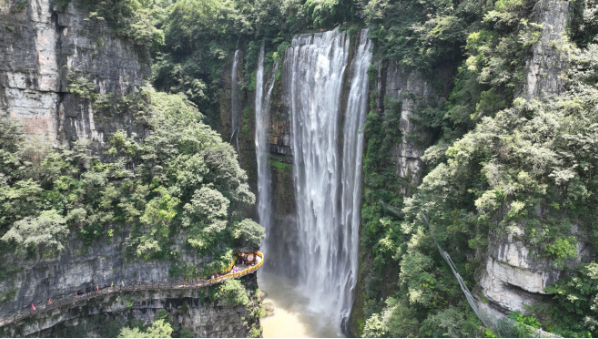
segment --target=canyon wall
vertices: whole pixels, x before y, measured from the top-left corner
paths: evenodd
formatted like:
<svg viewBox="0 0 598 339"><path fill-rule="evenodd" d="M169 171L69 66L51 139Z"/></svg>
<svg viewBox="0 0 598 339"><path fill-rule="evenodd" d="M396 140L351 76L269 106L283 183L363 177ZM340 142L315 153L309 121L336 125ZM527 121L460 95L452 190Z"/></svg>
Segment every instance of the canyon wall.
<svg viewBox="0 0 598 339"><path fill-rule="evenodd" d="M290 266L290 261L289 253L297 252L295 218L296 213L295 198L293 186L293 166L290 133L290 114L284 106L284 100L282 90L282 76L276 76L271 96L269 120L266 133L267 137L266 147L269 151L267 159L271 173L272 223L273 227L268 235L269 239L278 239L268 244L269 261L264 264L266 269L280 272L284 270L287 275L296 275L296 269ZM258 174L255 138L256 123L255 108L255 89L242 88L236 95L241 99L239 142L239 162L248 175L248 182L253 193L257 195L257 178ZM220 120L217 129L225 140L232 132L232 91L231 76L233 60L230 56L222 82L222 90L219 101L219 114ZM258 220L257 205L249 207L244 212L245 216ZM264 79L270 79L273 75L273 64L265 65ZM243 75L239 73L239 80L249 82ZM239 69L246 68L242 60ZM281 66L278 70L282 75Z"/></svg>
<svg viewBox="0 0 598 339"><path fill-rule="evenodd" d="M554 260L534 257L533 248L521 240L525 232L522 224L516 230L505 236L489 235L485 269L478 278L481 289L479 307L496 316L500 316L512 311L524 311L524 305L531 305L538 302L550 302L551 296L546 294L544 289L558 279L564 271L574 269L578 264L592 261L595 254L589 243L589 239L574 225L569 235L577 237L576 257L568 259L564 266L555 265ZM563 48L568 43L566 39L568 22L570 18L570 2L555 0L541 0L536 3L533 9L533 20L537 23L543 23L540 40L532 48L526 63L528 70L523 86L518 96L527 100L541 100L550 98L563 92L566 79L565 73L569 61L567 53ZM536 206L536 214L543 215L542 206Z"/></svg>
<svg viewBox="0 0 598 339"><path fill-rule="evenodd" d="M136 124L132 116L124 115L98 118L97 110L87 100L68 92L69 83L78 78L86 79L95 85L100 94L113 93L118 97L129 94L142 85L144 79L151 76L149 55L140 52L129 42L111 34L105 21L89 18L89 13L76 8L72 2L63 8L49 0L33 0L26 2L11 0L0 0L0 114L7 114L19 119L22 123L26 134L40 136L56 145L83 139L91 140L93 149L99 152L107 135L119 129L135 132L141 137L146 133L144 127Z"/></svg>
<svg viewBox="0 0 598 339"><path fill-rule="evenodd" d="M415 70L400 67L394 62L383 62L379 56L374 63L377 71L371 91L376 91L380 94L375 100L375 105L372 110L379 115L391 114L385 104L389 98L400 100L400 120L399 125L401 141L393 146L391 150L392 157L390 160L397 176L404 181L401 192L402 196L410 196L421 182L426 170L425 164L421 158L432 137L431 132L424 129L417 125L416 119L418 109L442 98L446 98L450 91L451 79L454 69L450 67L440 69L434 81ZM355 337L361 333L365 322L364 315L365 292L366 284L365 279L373 266L373 257L369 257L360 243L359 275L357 286L357 293L348 324L348 332ZM383 301L394 292L393 287L399 279L399 267L391 267L384 271L383 279L380 283L380 297ZM415 143L409 140L409 134L419 133L421 140L428 140L427 143Z"/></svg>
<svg viewBox="0 0 598 339"><path fill-rule="evenodd" d="M260 335L259 321L254 312L261 305L258 297L253 295L248 306L229 306L218 300L212 301L209 296L209 288L192 290L151 290L140 292L133 292L102 296L64 306L60 308L28 318L22 321L0 328L0 336L14 337L18 336L29 337L89 337L116 336L119 328L136 323L150 324L159 319L167 319L174 331L179 331L184 328L192 332L197 338L240 338ZM255 279L251 282L255 284Z"/></svg>
<svg viewBox="0 0 598 339"><path fill-rule="evenodd" d="M595 256L589 242L577 228L573 227L570 235L578 237L577 257L568 259L564 266L557 267L553 261L545 258L536 259L531 248L520 239L524 229L521 224L518 230L504 237L490 234L481 272L476 278L480 286L474 292L481 310L490 314L491 318L496 319L514 311L525 311L524 306L540 302L548 302L552 298L544 292L544 288L558 279L564 271L572 269L581 263L590 261ZM409 141L408 135L416 133L424 137L418 139L431 140L430 132L417 126L417 111L442 97L447 98L453 81L451 66L437 70L433 76L424 76L408 69L398 67L392 62L385 63L378 61L376 65L377 73L374 90L380 94L376 100L376 113L383 114L388 107L384 107L385 96L402 99L400 129L402 141L394 146L392 152L397 174L407 183L400 193L404 196L410 196L426 174L425 163L420 159L429 144L417 144ZM530 54L526 60L527 74L517 96L529 100L541 100L555 96L563 91L566 79L564 73L569 61L566 51L568 21L570 17L568 1L542 0L535 3L531 17L533 22L542 24L540 40L532 46ZM357 336L363 327L363 311L365 287L364 281L373 258L368 258L362 249L360 260L360 279L358 283L359 291L351 317L350 332ZM399 279L398 267L385 270L379 297L384 300L393 293L392 287ZM537 213L543 213L539 206Z"/></svg>
<svg viewBox="0 0 598 339"><path fill-rule="evenodd" d="M125 255L127 235L116 234L112 237L107 237L89 246L73 235L69 240L69 245L58 256L47 258L29 258L23 253L2 259L13 264L10 276L0 284L0 295L9 296L0 306L0 321L31 309L32 303L41 311L48 303L48 299L56 301L93 291L107 287L140 283L181 281L168 277L173 263L184 263L200 267L213 258L188 255L179 248L181 255L172 260L150 261L133 260ZM15 335L56 336L56 327L69 329L81 325L88 329L93 316L100 316L108 323L115 321L122 327L127 321L152 323L156 312L161 309L168 311L176 326L189 328L197 337L246 337L254 328L259 329L259 318L256 313L247 313L261 306L260 300L254 297L249 305L231 308L212 298L216 287L209 293L207 288L188 290L147 291L104 296L67 305L55 310L28 318L4 328L4 334L10 337ZM248 292L258 288L255 281ZM255 280L251 274L245 281ZM124 300L129 300L133 305L128 305Z"/></svg>
<svg viewBox="0 0 598 339"><path fill-rule="evenodd" d="M114 132L121 129L142 139L150 130L131 113L104 114L87 99L69 92L68 86L80 79L87 81L94 87L92 91L100 95L110 94L108 105L113 106L123 97L138 91L151 74L149 53L138 50L131 42L113 35L104 21L91 18L89 13L76 7L77 2L72 1L64 8L50 0L34 0L23 2L11 0L0 0L0 115L9 115L21 121L28 136L37 136L55 146L67 146L76 140L89 140L94 151L101 155L104 141ZM48 303L48 298L55 300L115 284L129 285L139 281L170 281L169 272L174 262L201 266L212 258L182 254L173 260L153 261L140 261L126 255L128 234L115 230L114 234L92 244L86 244L74 235L69 239L67 248L54 257L32 257L26 253L5 256L2 260L11 264L10 273L0 285L0 320L31 309L32 303L39 308ZM84 302L37 318L28 318L4 331L5 335L40 335L53 336L57 326L71 327L90 322L88 316L100 314L123 324L126 320L151 322L156 310L166 308L179 326L191 328L197 336L246 337L250 331L244 323L259 324L258 318L248 314L243 307L229 308L216 302L208 302L195 291L188 295L176 293L170 295L156 291L135 296L133 306L123 306L123 302L108 300L97 301L101 306L88 305ZM175 316L173 311L187 304L190 310L183 316ZM176 239L178 244L184 243L183 239Z"/></svg>

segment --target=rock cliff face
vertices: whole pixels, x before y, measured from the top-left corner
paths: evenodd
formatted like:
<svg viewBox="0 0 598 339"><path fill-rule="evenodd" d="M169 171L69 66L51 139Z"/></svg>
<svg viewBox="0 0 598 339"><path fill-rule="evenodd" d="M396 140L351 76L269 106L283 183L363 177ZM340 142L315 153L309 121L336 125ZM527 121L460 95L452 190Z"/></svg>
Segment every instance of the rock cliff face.
<svg viewBox="0 0 598 339"><path fill-rule="evenodd" d="M528 305L551 298L544 293L544 288L553 283L559 278L564 268L555 266L553 261L546 259L536 259L531 248L519 240L524 231L521 225L518 229L503 238L490 233L485 270L479 278L482 294L489 303L480 303L481 308L499 315L518 310L524 312L524 305ZM562 93L564 86L564 79L561 75L567 66L567 60L560 48L565 42L566 28L570 16L569 9L569 2L557 0L543 0L537 2L533 10L533 18L538 23L544 23L539 42L532 47L532 52L526 63L528 73L519 97L540 100ZM577 258L567 260L566 268L572 269L581 263L590 261L594 254L592 248L578 230L574 227L570 234L578 237ZM543 214L539 206L537 213Z"/></svg>
<svg viewBox="0 0 598 339"><path fill-rule="evenodd" d="M92 140L93 149L100 150L105 137L118 129L137 132L141 137L144 132L143 128L134 124L131 117L121 116L100 120L91 104L67 91L69 80L82 77L94 83L102 94L113 93L117 97L131 93L151 74L150 66L141 62L144 58L149 62L149 56L140 54L130 43L110 34L106 23L88 18L90 14L77 9L72 2L63 8L49 0L33 0L29 2L21 2L13 0L1 0L0 5L0 114L8 114L19 119L23 123L25 132L31 135L39 135L56 145L84 139Z"/></svg>
<svg viewBox="0 0 598 339"><path fill-rule="evenodd" d="M73 79L83 78L93 83L98 94L111 94L114 100L135 92L151 74L148 55L141 53L129 42L111 34L105 22L89 18L89 13L78 9L74 0L63 8L49 0L34 0L28 1L0 0L0 114L8 114L20 120L26 134L39 136L55 145L67 145L77 140L90 140L94 151L101 153L104 140L119 128L142 137L148 132L131 114L108 115L100 113L89 101L67 91ZM54 257L31 258L23 254L1 259L12 264L12 274L0 284L0 295L9 298L0 304L0 319L8 317L34 304L39 307L47 303L49 298L56 299L113 284L131 284L138 281L167 281L172 261L151 262L126 259L126 234L115 234L89 246L72 236L66 249ZM251 323L259 320L244 313L243 308L232 309L208 302L196 295L163 295L157 294L135 296L134 308L123 307L121 303L113 303L109 306L76 305L35 324L29 318L11 328L12 334L29 335L36 334L51 335L57 326L74 326L88 321L87 315L104 314L123 323L127 320L153 321L153 313L161 308L175 309L167 305L189 305L189 311L176 322L193 329L197 336L248 336L241 315ZM210 259L183 255L177 261L200 266Z"/></svg>
<svg viewBox="0 0 598 339"><path fill-rule="evenodd" d="M402 178L409 181L413 186L417 186L421 181L424 170L424 164L421 159L428 144L416 144L408 140L408 135L416 133L421 134L423 140L430 139L430 132L419 127L413 118L417 115L418 104L424 105L440 98L448 96L452 70L450 67L438 71L435 81L441 85L435 88L429 79L417 72L400 68L393 62L384 65L377 61L378 74L376 80L375 90L380 93L376 108L379 113L385 112L385 97L401 99L400 131L402 138L401 143L396 144L391 151L396 168L396 173ZM409 194L406 188L401 193L405 195Z"/></svg>
<svg viewBox="0 0 598 339"><path fill-rule="evenodd" d="M17 336L54 337L60 337L66 334L89 337L100 337L107 334L106 330L129 326L133 322L142 322L146 324L151 324L158 319L168 318L174 330L186 329L192 331L195 336L200 338L229 337L247 337L254 335L253 328L259 328L259 321L251 312L251 306L259 303L256 297L251 300L249 306L229 306L217 301L211 302L206 290L165 290L159 291L158 290L139 292L99 297L66 306L42 315L33 317L0 329L0 335L13 337Z"/></svg>
<svg viewBox="0 0 598 339"><path fill-rule="evenodd" d="M376 100L375 111L379 114L384 114L389 107L385 107L386 98L392 98L401 100L399 126L401 137L401 142L394 145L391 151L393 163L397 174L409 184L403 186L401 194L409 197L413 192L413 188L420 184L425 171L425 165L421 158L429 145L425 143L417 144L409 140L411 135L419 133L419 140L431 140L430 132L418 126L415 120L420 105L430 104L434 101L448 96L453 69L446 68L439 71L436 78L436 86L433 85L430 79L415 71L399 67L393 62L382 62L379 57L375 64L377 71L373 90L380 94ZM367 257L364 249L360 247L359 276L357 286L357 294L348 323L348 330L352 335L357 336L363 328L364 322L363 316L365 288L365 278L373 264L373 258ZM379 296L384 300L393 293L392 287L398 280L399 271L397 267L389 267L384 273L384 280L380 282L381 291Z"/></svg>
<svg viewBox="0 0 598 339"><path fill-rule="evenodd" d="M272 220L274 226L268 236L278 240L269 244L269 257L277 259L271 259L265 264L268 270L278 270L283 269L288 266L281 263L290 261L287 254L295 248L296 231L294 227L295 213L295 198L293 184L292 154L290 132L290 115L283 105L282 88L282 82L280 78L274 85L271 99L270 118L267 135L269 152L268 159L272 176ZM257 165L255 139L256 118L255 113L255 90L242 89L237 95L242 101L243 110L240 115L239 151L239 159L242 167L248 175L248 182L253 193L257 195ZM232 87L231 81L232 57L227 66L222 80L223 86L219 102L220 121L217 129L225 139L231 135ZM257 209L257 205L243 212L245 216L258 220ZM272 67L267 67L264 79L270 79L272 75ZM238 69L244 69L244 65L240 64ZM276 261L281 264L275 266Z"/></svg>
<svg viewBox="0 0 598 339"><path fill-rule="evenodd" d="M570 3L567 1L551 0L540 0L534 5L532 19L536 23L543 25L539 42L532 46L531 57L527 60L526 65L528 69L528 73L521 92L518 95L527 99L537 98L542 99L557 95L563 90L564 80L561 76L561 72L567 68L567 60L560 48L566 43L567 26L570 16Z"/></svg>
<svg viewBox="0 0 598 339"><path fill-rule="evenodd" d="M140 281L144 282L159 281L165 282L170 281L168 274L172 261L163 261L151 262L135 260L126 260L124 252L126 248L125 238L120 235L116 235L111 238L104 239L88 247L74 236L69 239L69 246L57 256L48 258L26 259L24 254L3 258L7 262L11 262L16 270L0 287L0 294L4 294L13 289L17 289L14 298L7 303L0 305L0 318L5 318L10 316L24 308L29 309L32 305L45 305L50 297L57 299L63 296L71 296L95 290L96 286L103 287L121 284L129 285ZM210 258L198 258L194 256L183 256L180 260L199 266L206 262Z"/></svg>
<svg viewBox="0 0 598 339"><path fill-rule="evenodd" d="M29 259L18 256L2 259L13 264L15 269L12 275L0 284L0 296L17 292L0 306L0 319L8 318L20 312L29 310L32 304L41 309L48 304L48 298L58 301L64 296L69 297L81 295L99 288L122 284L129 285L139 282L170 282L169 273L172 262L167 260L152 262L127 259L124 254L126 243L119 234L114 237L102 240L88 247L75 237L70 238L68 247L56 257ZM124 301L117 302L110 296L95 298L89 303L82 302L69 305L38 317L29 318L9 327L8 336L37 334L40 330L42 335L53 336L55 326L71 327L87 323L90 316L100 315L117 320L122 327L127 320L134 321L152 322L154 314L160 309L165 309L173 314L173 319L181 326L190 328L198 337L245 337L253 323L259 329L259 319L255 316L250 315L241 307L233 309L199 296L208 295L204 288L190 291L154 291L135 294L123 294L118 297L133 301L133 306L126 306ZM198 266L207 262L210 258L183 255L176 261ZM174 315L182 307L186 310L188 306L191 311L180 315ZM244 325L241 316L246 318L250 325ZM252 301L258 305L260 300Z"/></svg>

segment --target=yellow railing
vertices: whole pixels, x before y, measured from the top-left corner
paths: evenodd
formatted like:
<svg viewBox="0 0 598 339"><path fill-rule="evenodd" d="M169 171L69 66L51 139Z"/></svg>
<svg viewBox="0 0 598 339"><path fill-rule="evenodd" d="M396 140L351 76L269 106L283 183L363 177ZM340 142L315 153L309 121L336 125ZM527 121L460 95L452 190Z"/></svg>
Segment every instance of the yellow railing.
<svg viewBox="0 0 598 339"><path fill-rule="evenodd" d="M261 267L264 262L264 257L263 253L257 251L257 255L262 259L259 263L240 272L227 274L217 278L206 280L210 283L213 283L232 278L240 277L253 272L257 270ZM231 267L232 269L232 264Z"/></svg>
<svg viewBox="0 0 598 339"><path fill-rule="evenodd" d="M237 258L236 256L235 256L232 261L230 265L227 268L220 272L221 273L229 272L234 266L236 262Z"/></svg>

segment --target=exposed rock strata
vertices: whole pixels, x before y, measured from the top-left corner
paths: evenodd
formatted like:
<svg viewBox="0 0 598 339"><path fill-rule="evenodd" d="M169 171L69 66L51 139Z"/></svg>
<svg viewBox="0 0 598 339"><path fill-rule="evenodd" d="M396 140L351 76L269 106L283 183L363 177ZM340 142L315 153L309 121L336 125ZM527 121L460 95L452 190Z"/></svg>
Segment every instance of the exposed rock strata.
<svg viewBox="0 0 598 339"><path fill-rule="evenodd" d="M524 311L524 305L530 305L536 302L550 299L543 289L554 282L560 277L563 269L555 266L553 261L545 258L537 258L530 247L520 240L524 232L522 225L517 230L505 236L489 235L487 257L484 271L479 280L483 296L489 303L480 303L481 307L500 316L512 311ZM534 22L544 23L539 42L532 47L530 56L526 62L528 73L519 96L526 99L546 99L562 93L564 87L564 79L561 74L566 69L567 61L559 48L565 43L566 29L569 18L569 2L558 0L541 0L536 3L533 10ZM577 257L569 260L564 265L568 268L573 268L583 262L587 262L593 256L593 250L575 226L570 235L574 235L578 238Z"/></svg>
<svg viewBox="0 0 598 339"><path fill-rule="evenodd" d="M214 302L202 295L203 290L164 290L160 291L149 291L99 297L73 304L54 310L47 314L41 314L2 328L2 333L9 336L50 337L57 337L59 329L72 330L77 327L86 331L85 336L90 337L100 337L96 327L92 319L97 316L102 316L104 324L116 324L121 327L132 321L152 324L157 318L158 311L166 310L171 321L171 325L174 330L186 328L192 331L196 337L202 338L217 337L223 338L250 337L253 326L259 328L259 320L249 312L251 307L240 306L230 307L218 301ZM250 303L260 302L254 298Z"/></svg>
<svg viewBox="0 0 598 339"><path fill-rule="evenodd" d="M414 186L418 186L422 179L424 164L421 158L429 144L418 144L409 140L409 134L418 133L424 135L419 139L429 139L430 131L422 130L412 118L417 115L418 106L420 102L426 104L443 97L447 97L452 69L448 68L439 71L435 80L441 85L439 89L434 87L429 79L415 71L398 67L394 61L386 65L377 62L378 73L375 90L380 93L377 103L377 111L381 113L385 111L385 97L400 99L402 103L399 128L401 133L401 143L395 145L391 151L396 168L396 173ZM402 193L406 195L410 192L405 188Z"/></svg>
<svg viewBox="0 0 598 339"><path fill-rule="evenodd" d="M95 150L100 150L105 138L118 129L123 129L143 135L144 129L136 125L131 117L113 117L99 121L97 114L88 102L67 92L69 78L83 77L97 85L100 93L113 93L118 97L129 94L142 84L144 78L152 75L150 66L139 61L142 56L130 43L112 35L104 22L89 18L89 13L76 9L72 2L64 9L48 0L32 0L25 6L14 0L0 0L0 114L9 114L23 122L25 133L32 135L40 135L55 145L82 139L90 139Z"/></svg>
<svg viewBox="0 0 598 339"><path fill-rule="evenodd" d="M22 253L10 257L2 258L7 262L11 262L18 271L0 284L0 295L14 289L19 289L12 300L0 306L0 318L8 317L22 309L29 309L32 305L45 305L49 297L60 298L64 295L69 297L75 295L76 290L79 295L98 287L122 284L130 285L139 281L149 282L154 281L169 282L169 272L172 262L168 260L156 261L127 260L125 257L126 243L119 234L111 238L106 238L96 242L90 248L73 235L69 240L69 246L55 257L27 260ZM199 258L195 256L188 256L181 250L182 255L176 261L201 266L212 258Z"/></svg>
<svg viewBox="0 0 598 339"><path fill-rule="evenodd" d="M141 53L129 42L113 35L105 22L89 18L89 13L76 8L72 0L65 9L53 4L51 0L33 0L25 2L13 0L0 0L0 115L8 114L20 120L26 134L39 136L55 145L66 145L78 140L90 140L94 151L101 154L104 141L119 128L143 137L148 131L129 114L103 116L88 101L68 92L69 80L81 77L93 83L99 94L113 93L118 98L136 91L151 74L148 55ZM120 233L111 238L105 238L88 247L75 237L69 238L69 246L56 256L47 258L27 258L25 254L1 259L13 265L14 273L0 284L0 296L16 290L16 294L0 305L0 318L8 317L22 309L29 309L32 303L38 306L45 304L49 298L59 298L63 295L81 294L93 288L123 283L131 284L137 281L167 281L172 262L167 260L154 262L126 259L124 253L128 246ZM188 302L191 306L189 314L177 321L187 327L193 327L197 336L218 336L231 337L248 335L240 316L248 317L241 308L233 311L217 305L201 302L189 294L187 302L175 294L171 296L141 296L146 305L135 305L131 310L117 307L104 308L81 304L74 307L86 311L81 315L76 311L50 316L42 325L24 320L25 326L21 335L29 335L42 330L42 335L50 335L57 324L75 325L88 320L84 315L106 312L117 321L140 319L151 322L156 309L175 303ZM175 260L200 266L210 259L183 254Z"/></svg>

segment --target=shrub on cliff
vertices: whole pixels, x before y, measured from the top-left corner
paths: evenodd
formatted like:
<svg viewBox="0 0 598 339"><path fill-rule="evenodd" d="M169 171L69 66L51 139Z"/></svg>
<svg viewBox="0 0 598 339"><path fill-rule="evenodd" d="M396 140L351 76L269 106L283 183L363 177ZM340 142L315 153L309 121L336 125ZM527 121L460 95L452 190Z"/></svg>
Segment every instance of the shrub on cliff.
<svg viewBox="0 0 598 339"><path fill-rule="evenodd" d="M151 326L144 331L136 327L131 328L127 327L122 328L118 338L171 338L173 330L170 324L162 319L155 321Z"/></svg>
<svg viewBox="0 0 598 339"><path fill-rule="evenodd" d="M102 1L88 0L53 0L63 9L72 1L75 7L85 10L90 11L89 20L105 21L114 34L132 41L138 48L147 53L150 49L156 49L164 43L164 33L153 24L156 14L156 3L152 1L128 0L106 0Z"/></svg>
<svg viewBox="0 0 598 339"><path fill-rule="evenodd" d="M33 152L30 140L24 138L19 126L9 118L2 118L0 126L0 181L0 238L5 242L42 251L61 250L69 231L75 233L88 245L104 236L110 240L118 230L130 229L125 249L132 256L147 259L177 258L180 250L175 248L175 239L182 238L188 245L184 249L200 255L213 254L217 259L209 268L230 264L231 249L245 242L263 238L263 227L243 222L238 210L245 204L254 204L255 198L248 188L246 172L239 167L233 147L223 142L219 135L201 122L202 115L192 103L180 96L156 92L152 87L146 87L137 95L145 111L154 113L149 122L154 133L142 140L119 130L108 138L103 161L90 151L88 141L75 142L71 148L48 149L37 147L44 152Z"/></svg>
<svg viewBox="0 0 598 339"><path fill-rule="evenodd" d="M44 211L37 217L27 217L16 222L12 228L2 236L1 240L7 242L13 242L20 246L34 251L39 249L41 251L51 249L55 249L59 251L64 249L63 242L68 234L68 230L65 218L59 215L53 208L52 210Z"/></svg>
<svg viewBox="0 0 598 339"><path fill-rule="evenodd" d="M245 219L238 223L232 233L234 238L248 243L257 248L266 235L262 226L250 219Z"/></svg>
<svg viewBox="0 0 598 339"><path fill-rule="evenodd" d="M227 305L231 306L246 305L249 301L245 288L240 280L234 279L229 279L220 285L216 294L216 297L223 300Z"/></svg>

